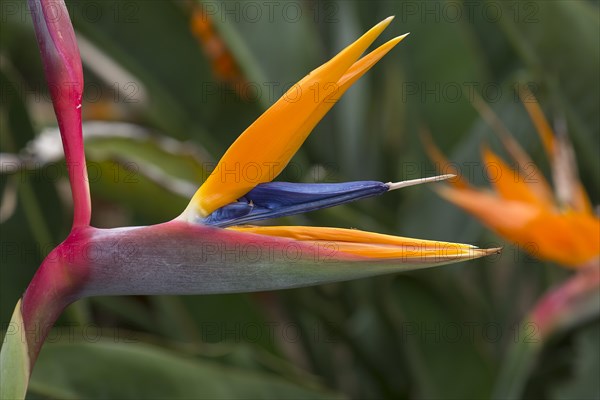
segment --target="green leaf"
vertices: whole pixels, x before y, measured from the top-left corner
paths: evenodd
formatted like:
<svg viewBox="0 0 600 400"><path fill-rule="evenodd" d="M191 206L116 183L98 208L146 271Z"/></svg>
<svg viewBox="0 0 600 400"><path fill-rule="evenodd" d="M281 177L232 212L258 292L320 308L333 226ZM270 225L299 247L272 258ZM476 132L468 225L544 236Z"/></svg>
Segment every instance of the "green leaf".
<svg viewBox="0 0 600 400"><path fill-rule="evenodd" d="M52 177L56 176L56 170L47 175L40 171L21 171L11 176L4 175L10 172L17 163L15 158L0 167L0 200L3 209L14 201L14 208L6 213L0 227L2 261L0 267L0 321L3 325L7 323L12 314L14 304L20 297L43 258L64 236L66 222L71 215L71 211L65 216ZM23 92L24 82L20 74L7 63L0 65L0 90L2 97L0 104L0 152L7 153L11 156L20 151L35 135L34 125L29 113ZM14 197L11 201L8 193L13 193Z"/></svg>
<svg viewBox="0 0 600 400"><path fill-rule="evenodd" d="M257 100L264 109L273 103L286 89L324 61L322 56L318 55L320 50L319 41L314 29L315 25L309 10L299 3L277 4L273 12L267 14L267 7L263 7L264 13L261 18L252 19L246 13L249 8L233 3L207 1L198 3L206 10L210 12L211 20L244 72L248 80L253 84L258 85L260 95ZM298 18L290 19L284 10L299 12ZM274 90L271 94L270 87ZM285 41L280 39L286 37Z"/></svg>
<svg viewBox="0 0 600 400"><path fill-rule="evenodd" d="M576 351L574 371L572 378L565 383L558 385L552 390L551 394L553 398L562 400L573 399L596 399L600 398L600 382L597 377L600 376L600 358L598 355L600 352L600 323L596 322L588 328L580 332L575 338L575 349Z"/></svg>
<svg viewBox="0 0 600 400"><path fill-rule="evenodd" d="M458 312L451 307L448 301L411 277L402 277L395 280L393 288L395 302L391 305L401 317L393 318L398 322L399 341L404 348L421 398L485 398L493 376L493 368L480 349L486 345L484 335L477 333L477 329L481 329L481 323L461 319ZM459 364L461 368L452 368L453 363Z"/></svg>
<svg viewBox="0 0 600 400"><path fill-rule="evenodd" d="M215 139L219 136L234 138L255 116L256 109L245 104L235 95L235 90L216 80L209 61L203 53L202 46L192 34L190 10L186 3L171 1L149 2L141 0L127 1L103 1L99 3L91 0L75 1L67 1L76 31L91 44L90 51L84 51L87 47L82 47L82 57L85 68L89 68L101 77L107 85L125 92L124 105L134 106L143 115L144 123L158 128L174 137L195 139L212 151L224 151L222 142ZM117 68L101 69L94 68L99 64L98 57L107 57L115 64ZM93 18L84 13L90 8L97 11ZM114 82L118 75L131 77ZM115 69L123 69L126 74L115 74Z"/></svg>
<svg viewBox="0 0 600 400"><path fill-rule="evenodd" d="M163 222L174 217L184 209L189 199L208 175L209 157L201 147L152 132L138 125L123 123L99 122L84 123L84 131L89 180L93 200L101 199L116 202L145 224ZM38 138L28 143L27 157L31 157L35 162L25 163L25 170L17 173L43 177L62 176L66 174L58 129L47 129ZM103 226L107 225L99 217L95 222ZM148 202L147 198L152 198L153 202Z"/></svg>
<svg viewBox="0 0 600 400"><path fill-rule="evenodd" d="M341 397L320 387L312 387L283 380L278 376L225 367L215 363L184 356L142 343L114 343L107 341L100 341L96 343L50 344L43 349L31 379L30 392L51 397L100 399L107 398L132 399L149 398L209 398L213 399L252 398L296 398L309 399L338 398Z"/></svg>
<svg viewBox="0 0 600 400"><path fill-rule="evenodd" d="M23 337L24 329L23 321L21 313L21 301L19 300L16 306L10 323L5 334L0 355L0 399L24 399L29 378L29 374L30 364L26 342Z"/></svg>
<svg viewBox="0 0 600 400"><path fill-rule="evenodd" d="M15 72L2 65L0 71L0 89L3 95L2 102L1 116L3 124L2 132L0 134L1 141L0 142L2 151L16 151L24 147L27 141L33 139L35 135L34 129L31 122L22 96L20 95L19 90L23 83L18 80ZM13 147L9 150L5 147ZM6 121L6 126L3 125Z"/></svg>
<svg viewBox="0 0 600 400"><path fill-rule="evenodd" d="M105 1L98 3L90 1L67 1L73 23L77 31L108 55L119 65L140 80L143 88L138 86L138 82L108 82L120 85L128 83L136 85L136 93L149 93L148 117L160 127L171 130L175 135L182 135L186 128L191 128L191 111L206 113L215 109L206 104L192 111L190 102L193 91L183 90L188 85L199 86L200 83L188 82L180 78L194 76L209 76L209 70L194 39L188 30L184 12L172 1L146 3L142 1L133 1L125 3L114 1ZM97 13L91 18L83 13L92 6ZM83 56L84 65L94 63L94 59L89 59L84 51ZM177 73L173 73L173 60L185 60L185 63L177 63ZM162 28L158 29L151 21L157 22L159 19ZM181 108L184 103L187 109Z"/></svg>

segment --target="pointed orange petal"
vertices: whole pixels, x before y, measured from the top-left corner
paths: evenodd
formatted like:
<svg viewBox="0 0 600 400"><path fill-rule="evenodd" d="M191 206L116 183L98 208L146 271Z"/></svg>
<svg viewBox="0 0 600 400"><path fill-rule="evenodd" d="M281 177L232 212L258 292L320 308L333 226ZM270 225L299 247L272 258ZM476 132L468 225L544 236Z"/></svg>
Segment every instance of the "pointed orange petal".
<svg viewBox="0 0 600 400"><path fill-rule="evenodd" d="M330 107L321 108L322 103L330 101L332 106L335 101L332 97L339 91L338 82L367 48L391 22L391 17L378 24L328 62L313 71L291 88L274 104L249 127L238 138L226 152L213 172L196 193L186 212L192 207L194 212L204 216L221 207L241 197L260 183L268 182L275 178L289 162L316 124ZM360 76L359 70L355 77Z"/></svg>
<svg viewBox="0 0 600 400"><path fill-rule="evenodd" d="M542 173L529 156L513 136L490 106L479 96L474 97L473 105L499 138L510 156L515 162L522 176L524 175L527 184L536 195L536 196L545 201L551 203L553 202L553 193L550 185Z"/></svg>
<svg viewBox="0 0 600 400"><path fill-rule="evenodd" d="M520 201L514 201L502 199L497 195L489 192L472 189L467 189L461 190L448 187L440 187L436 191L444 198L462 208L473 215L487 226L508 239L514 242L520 242L523 238L521 232L526 225L540 214L541 208L534 205L525 203Z"/></svg>
<svg viewBox="0 0 600 400"><path fill-rule="evenodd" d="M525 177L510 167L498 156L486 147L483 150L482 158L485 164L487 174L492 184L500 196L506 200L515 200L524 202L546 208L550 208L554 205L546 199L538 197L536 193L532 190L526 181L530 177ZM535 177L530 179L536 179Z"/></svg>
<svg viewBox="0 0 600 400"><path fill-rule="evenodd" d="M343 93L345 91L351 86L365 73L372 67L385 55L394 47L410 34L409 33L393 38L354 63L340 79L337 83L338 91Z"/></svg>
<svg viewBox="0 0 600 400"><path fill-rule="evenodd" d="M238 231L263 235L289 238L303 242L323 242L343 253L361 257L383 260L400 260L411 263L454 262L475 258L494 253L499 249L480 249L470 245L409 238L380 234L352 229L302 226L240 226L227 228Z"/></svg>
<svg viewBox="0 0 600 400"><path fill-rule="evenodd" d="M297 135L307 137L317 124L349 88L362 76L396 45L405 38L409 34L406 34L390 40L359 60L351 66L348 70L331 89L328 94L299 129Z"/></svg>
<svg viewBox="0 0 600 400"><path fill-rule="evenodd" d="M519 96L529 115L536 128L538 134L543 145L549 160L552 161L554 157L555 152L554 148L555 144L553 130L548 122L535 97L526 87L522 87L519 91Z"/></svg>

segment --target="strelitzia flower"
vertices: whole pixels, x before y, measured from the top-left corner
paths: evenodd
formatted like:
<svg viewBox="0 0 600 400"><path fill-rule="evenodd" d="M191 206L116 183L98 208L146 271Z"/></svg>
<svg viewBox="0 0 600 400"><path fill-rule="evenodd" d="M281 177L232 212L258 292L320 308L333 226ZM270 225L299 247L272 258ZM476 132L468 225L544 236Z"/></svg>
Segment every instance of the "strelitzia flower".
<svg viewBox="0 0 600 400"><path fill-rule="evenodd" d="M347 89L405 36L392 39L360 59L361 55L390 22L389 18L378 24L332 59L303 78L249 127L231 146L180 216L169 222L152 226L99 229L90 226L91 211L81 127L82 68L74 33L63 0L29 0L37 36L62 138L74 203L74 218L71 233L43 262L16 308L1 353L1 398L24 398L30 373L48 330L67 305L84 296L230 293L271 290L311 285L428 267L471 259L494 253L497 249L480 249L469 245L413 239L347 229L310 227L254 226L241 225L251 222L309 211L379 194L413 184L443 179L449 176L397 183L357 182L334 184L303 184L271 182L283 169L317 123ZM242 178L236 171L254 166L256 173L252 180ZM316 100L309 87L320 84L324 92Z"/></svg>
<svg viewBox="0 0 600 400"><path fill-rule="evenodd" d="M473 215L497 234L518 245L539 259L552 261L569 268L580 268L597 263L600 256L600 220L594 212L586 192L578 177L574 153L566 135L554 133L533 95L524 89L521 94L526 109L532 120L551 164L556 195L550 185L526 153L493 112L480 98L476 100L475 105L483 116L495 129L517 168L512 168L488 148L484 147L482 157L486 170L495 172L490 180L494 191L472 187L463 177L449 181L450 185L438 189L438 194ZM436 161L436 165L446 172L452 166L430 139L426 138L426 146L432 159Z"/></svg>

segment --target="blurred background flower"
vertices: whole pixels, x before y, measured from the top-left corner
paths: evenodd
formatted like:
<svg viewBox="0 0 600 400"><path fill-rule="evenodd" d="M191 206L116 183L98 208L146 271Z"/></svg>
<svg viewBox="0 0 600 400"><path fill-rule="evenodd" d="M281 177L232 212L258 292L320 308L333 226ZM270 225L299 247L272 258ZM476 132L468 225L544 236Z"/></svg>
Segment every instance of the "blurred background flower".
<svg viewBox="0 0 600 400"><path fill-rule="evenodd" d="M96 227L159 223L177 216L232 140L294 82L387 15L397 15L383 41L409 31L412 35L380 65L355 85L320 124L280 178L298 182L329 182L367 179L404 180L436 174L436 166L428 159L418 135L426 128L460 174L478 187L488 180L479 155L482 143L502 149L485 118L472 106L477 94L493 110L545 176L551 176L550 165L518 93L525 86L538 98L546 116L560 116L572 141L581 180L594 206L600 197L599 47L598 3L591 1L515 2L391 1L291 1L287 2L67 0L85 66L84 131ZM436 270L319 287L253 295L96 298L77 303L64 315L40 357L30 388L31 395L45 398L158 397L225 397L488 398L498 378L507 348L529 340L541 340L537 325L521 325L542 294L570 277L570 271L527 255L536 243L511 245L485 229L479 222L422 186L378 198L276 221L282 224L336 226L504 248L502 255ZM14 305L43 258L70 230L71 203L58 135L25 0L4 0L1 7L0 72L1 207L0 322L7 324ZM525 372L522 396L553 398L598 398L599 315L569 322L544 345L538 360ZM97 361L91 365L81 362L91 356Z"/></svg>
<svg viewBox="0 0 600 400"><path fill-rule="evenodd" d="M529 156L488 106L478 96L474 103L485 119L490 121L515 166L513 168L485 145L482 150L482 167L491 183L494 190L472 187L464 177L456 177L449 187L439 188L438 193L444 198L467 211L491 229L514 244L522 246L533 256L539 259L553 261L570 268L583 268L590 265L598 265L600 257L600 218L594 213L588 196L579 179L575 156L567 132L554 133L535 99L528 90L524 89L521 97L534 123L552 170L554 190ZM436 146L430 136L426 135L424 139L428 152L438 168L445 171L453 167Z"/></svg>

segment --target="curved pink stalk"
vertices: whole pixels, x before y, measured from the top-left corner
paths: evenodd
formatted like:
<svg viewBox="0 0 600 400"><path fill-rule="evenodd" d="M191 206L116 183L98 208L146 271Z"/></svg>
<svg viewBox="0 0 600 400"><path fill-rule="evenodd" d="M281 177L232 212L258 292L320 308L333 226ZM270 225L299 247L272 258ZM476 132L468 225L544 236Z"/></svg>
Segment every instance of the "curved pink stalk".
<svg viewBox="0 0 600 400"><path fill-rule="evenodd" d="M45 73L61 135L72 192L74 207L73 227L70 236L51 253L44 261L31 282L17 307L16 313L22 320L21 344L25 343L27 360L21 364L27 364L28 369L32 369L42 344L49 330L65 307L75 299L74 295L84 283L90 269L85 266L73 267L70 261L74 256L75 250L71 243L85 238L91 215L91 204L82 134L81 115L81 107L83 88L83 78L82 65L74 32L64 0L28 0L43 63ZM4 393L13 393L11 387Z"/></svg>
<svg viewBox="0 0 600 400"><path fill-rule="evenodd" d="M43 262L30 283L22 297L21 310L24 326L24 336L27 346L31 370L48 333L64 309L78 298L77 294L84 285L88 278L90 269L86 264L77 262L81 257L82 249L78 244L87 242L90 236L90 227L85 227L71 232L67 239L52 251Z"/></svg>
<svg viewBox="0 0 600 400"><path fill-rule="evenodd" d="M90 222L91 212L91 204L82 134L81 115L81 103L84 84L83 79L82 66L74 31L65 4L63 0L28 0L29 5L43 62L45 74L52 99L62 139L71 187L74 206L73 228L88 226Z"/></svg>

